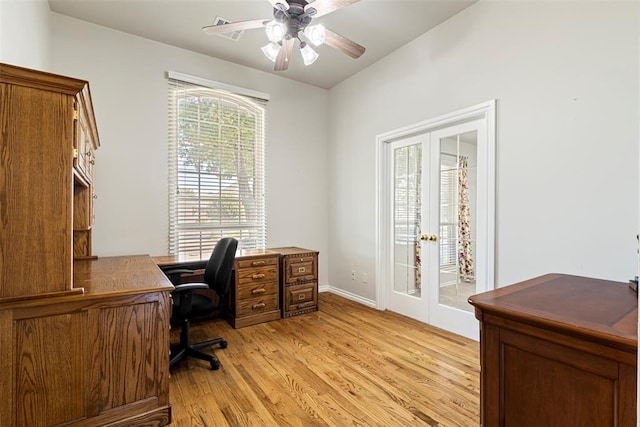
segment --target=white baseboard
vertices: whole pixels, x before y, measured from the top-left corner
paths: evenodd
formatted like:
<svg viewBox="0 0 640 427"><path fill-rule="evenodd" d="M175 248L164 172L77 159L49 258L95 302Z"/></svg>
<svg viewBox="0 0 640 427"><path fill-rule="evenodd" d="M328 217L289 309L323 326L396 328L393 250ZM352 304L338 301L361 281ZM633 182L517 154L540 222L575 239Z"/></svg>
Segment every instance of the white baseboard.
<svg viewBox="0 0 640 427"><path fill-rule="evenodd" d="M319 292L330 292L348 299L354 301L372 308L377 308L376 301L364 298L360 296L329 285L324 285L319 288Z"/></svg>

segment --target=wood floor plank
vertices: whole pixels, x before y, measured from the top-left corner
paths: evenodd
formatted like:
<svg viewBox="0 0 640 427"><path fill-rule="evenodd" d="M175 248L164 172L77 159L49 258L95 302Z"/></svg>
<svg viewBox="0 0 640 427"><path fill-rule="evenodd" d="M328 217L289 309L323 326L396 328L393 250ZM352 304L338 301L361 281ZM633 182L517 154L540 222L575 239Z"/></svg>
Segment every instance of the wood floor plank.
<svg viewBox="0 0 640 427"><path fill-rule="evenodd" d="M170 383L170 396L174 426L386 426L477 426L479 422L479 347L478 343L394 313L375 310L331 293L321 293L318 312L234 330L222 319L192 325L192 337L194 342L222 335L230 343L227 348L214 350L222 365L219 371L209 371L207 362L189 358L173 368ZM177 331L172 331L175 340Z"/></svg>

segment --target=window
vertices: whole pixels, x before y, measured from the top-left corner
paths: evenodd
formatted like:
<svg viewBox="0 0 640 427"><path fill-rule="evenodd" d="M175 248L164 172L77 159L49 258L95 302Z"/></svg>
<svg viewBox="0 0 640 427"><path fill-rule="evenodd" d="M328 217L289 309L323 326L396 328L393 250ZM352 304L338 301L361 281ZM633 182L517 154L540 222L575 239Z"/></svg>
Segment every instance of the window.
<svg viewBox="0 0 640 427"><path fill-rule="evenodd" d="M218 240L225 236L238 238L240 248L264 248L266 240L264 158L266 101L176 79L169 73L169 250L171 254L190 257L207 258Z"/></svg>

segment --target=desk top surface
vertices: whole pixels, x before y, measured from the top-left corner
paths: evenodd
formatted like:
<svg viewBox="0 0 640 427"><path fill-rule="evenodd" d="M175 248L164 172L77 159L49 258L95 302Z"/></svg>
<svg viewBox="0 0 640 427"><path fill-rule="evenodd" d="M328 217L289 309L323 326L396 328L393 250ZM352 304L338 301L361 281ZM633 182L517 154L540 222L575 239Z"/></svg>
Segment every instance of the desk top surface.
<svg viewBox="0 0 640 427"><path fill-rule="evenodd" d="M85 295L126 294L142 293L153 291L172 291L174 287L148 254L129 256L102 257L95 259L74 261L74 287L83 287Z"/></svg>
<svg viewBox="0 0 640 427"><path fill-rule="evenodd" d="M277 247L279 248L256 249L241 249L236 252L235 260L249 259L262 256L298 253L310 253L318 251L295 247ZM202 269L208 260L209 259L196 255L165 255L161 256L156 256L152 257L153 261L160 267L179 266L199 265Z"/></svg>
<svg viewBox="0 0 640 427"><path fill-rule="evenodd" d="M488 313L549 329L572 334L586 335L602 340L607 340L637 348L638 301L636 293L630 289L626 283L562 274L548 274L533 279L470 297L468 302L476 307L476 315L481 321L484 314Z"/></svg>
<svg viewBox="0 0 640 427"><path fill-rule="evenodd" d="M209 258L202 258L201 256L193 255L165 255L163 256L156 256L152 257L153 261L160 267L175 266L184 266L192 264L206 264ZM247 259L269 255L277 255L280 253L266 249L241 249L236 252L235 259Z"/></svg>

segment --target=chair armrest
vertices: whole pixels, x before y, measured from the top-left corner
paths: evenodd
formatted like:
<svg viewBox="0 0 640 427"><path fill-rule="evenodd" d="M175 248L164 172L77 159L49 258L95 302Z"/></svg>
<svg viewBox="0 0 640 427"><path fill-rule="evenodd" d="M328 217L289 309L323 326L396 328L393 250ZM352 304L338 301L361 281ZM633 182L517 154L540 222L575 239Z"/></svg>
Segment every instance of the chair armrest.
<svg viewBox="0 0 640 427"><path fill-rule="evenodd" d="M163 271L167 276L177 274L190 274L194 273L194 270L186 269L172 269L170 270L163 270Z"/></svg>
<svg viewBox="0 0 640 427"><path fill-rule="evenodd" d="M168 270L163 270L164 274L167 276L174 286L180 284L181 280L182 274L191 274L195 271L187 269L186 269L172 269Z"/></svg>
<svg viewBox="0 0 640 427"><path fill-rule="evenodd" d="M181 293L191 291L198 289L208 289L209 287L207 284L203 283L186 283L184 284L176 285L174 291L171 293Z"/></svg>

